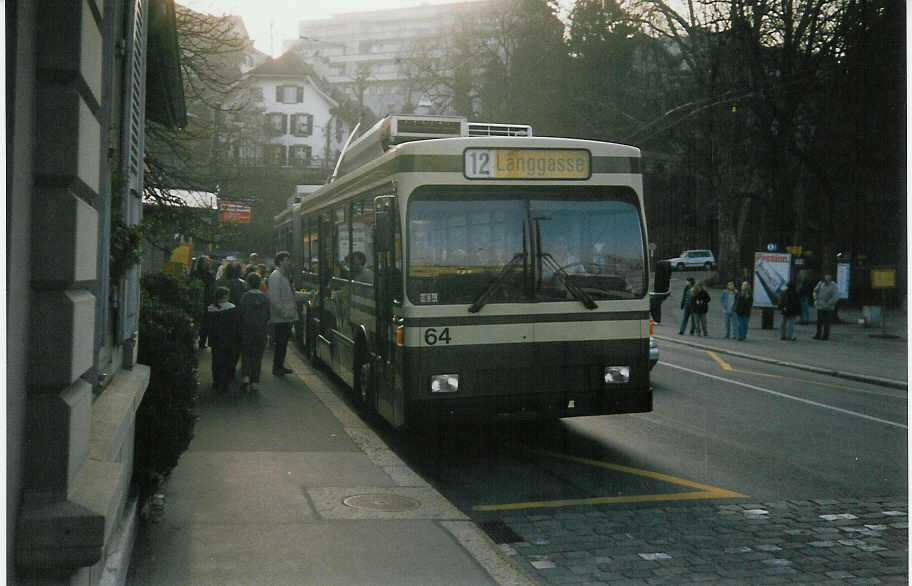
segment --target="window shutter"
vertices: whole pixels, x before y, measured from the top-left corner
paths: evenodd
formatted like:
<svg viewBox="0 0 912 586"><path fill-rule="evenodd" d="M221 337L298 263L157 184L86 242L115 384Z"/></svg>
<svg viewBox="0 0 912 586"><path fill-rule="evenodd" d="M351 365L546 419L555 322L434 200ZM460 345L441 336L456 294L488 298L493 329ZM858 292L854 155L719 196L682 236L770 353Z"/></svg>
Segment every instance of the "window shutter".
<svg viewBox="0 0 912 586"><path fill-rule="evenodd" d="M282 114L282 128L281 133L283 134L287 134L288 132L288 115L286 114Z"/></svg>
<svg viewBox="0 0 912 586"><path fill-rule="evenodd" d="M307 134L308 136L313 134L313 115L311 114L306 114Z"/></svg>
<svg viewBox="0 0 912 586"><path fill-rule="evenodd" d="M129 48L129 94L124 113L125 124L122 150L124 154L126 185L127 192L124 198L123 218L126 224L135 225L141 221L141 201L143 181L143 167L146 81L146 48L148 0L136 0L132 16L132 42ZM133 267L124 280L120 295L120 322L119 341L135 340L134 336L138 329L139 301L139 267ZM124 362L132 367L132 346L124 350ZM121 213L118 209L112 213Z"/></svg>
<svg viewBox="0 0 912 586"><path fill-rule="evenodd" d="M278 103L283 103L283 86L277 86L276 89L276 94L275 101Z"/></svg>
<svg viewBox="0 0 912 586"><path fill-rule="evenodd" d="M302 87L297 87L297 95L296 102L298 103L302 103L303 101L304 88Z"/></svg>

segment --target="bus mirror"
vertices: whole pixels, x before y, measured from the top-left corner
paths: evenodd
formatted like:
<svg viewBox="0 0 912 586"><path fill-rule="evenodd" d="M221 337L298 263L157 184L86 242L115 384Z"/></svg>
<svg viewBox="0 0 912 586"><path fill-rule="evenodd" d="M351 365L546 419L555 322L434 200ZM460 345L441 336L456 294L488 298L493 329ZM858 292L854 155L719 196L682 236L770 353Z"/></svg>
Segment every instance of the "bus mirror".
<svg viewBox="0 0 912 586"><path fill-rule="evenodd" d="M668 293L670 288L671 266L669 262L662 260L656 263L655 275L653 292L658 293Z"/></svg>

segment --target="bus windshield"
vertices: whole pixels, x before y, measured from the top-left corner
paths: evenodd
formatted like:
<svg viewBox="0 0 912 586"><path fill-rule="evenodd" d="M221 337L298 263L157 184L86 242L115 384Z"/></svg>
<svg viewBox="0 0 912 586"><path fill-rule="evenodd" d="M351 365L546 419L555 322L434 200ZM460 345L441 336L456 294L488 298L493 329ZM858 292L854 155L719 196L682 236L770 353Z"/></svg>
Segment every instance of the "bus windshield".
<svg viewBox="0 0 912 586"><path fill-rule="evenodd" d="M416 304L472 304L476 312L480 303L544 302L591 299L595 301L640 298L645 296L647 283L643 229L636 194L628 187L593 186L525 188L425 187L413 193L408 206L407 229L408 256L407 291L410 300Z"/></svg>

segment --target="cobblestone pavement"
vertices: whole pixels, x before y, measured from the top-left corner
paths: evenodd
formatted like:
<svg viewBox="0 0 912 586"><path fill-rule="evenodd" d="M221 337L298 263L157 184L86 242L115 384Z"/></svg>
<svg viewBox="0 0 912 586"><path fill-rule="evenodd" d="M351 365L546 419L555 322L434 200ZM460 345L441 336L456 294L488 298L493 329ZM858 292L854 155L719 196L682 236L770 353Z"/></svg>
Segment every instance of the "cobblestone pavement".
<svg viewBox="0 0 912 586"><path fill-rule="evenodd" d="M694 584L908 584L908 504L905 498L888 499L787 501L770 503L631 505L620 507L537 509L503 512L499 518L516 534L500 547L525 567L531 566L542 584L606 584L615 585Z"/></svg>

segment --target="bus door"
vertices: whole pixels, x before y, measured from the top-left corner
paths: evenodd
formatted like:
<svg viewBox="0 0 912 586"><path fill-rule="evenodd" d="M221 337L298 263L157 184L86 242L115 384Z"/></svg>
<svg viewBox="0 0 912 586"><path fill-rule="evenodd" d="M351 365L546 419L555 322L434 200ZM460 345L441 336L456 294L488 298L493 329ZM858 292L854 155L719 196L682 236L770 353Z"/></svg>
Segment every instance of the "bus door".
<svg viewBox="0 0 912 586"><path fill-rule="evenodd" d="M375 279L376 331L375 343L374 382L377 400L376 407L378 414L395 427L405 424L405 402L402 390L401 359L401 350L396 344L398 322L401 318L402 297L401 234L395 196L381 196L374 199L375 228L374 243L376 275Z"/></svg>
<svg viewBox="0 0 912 586"><path fill-rule="evenodd" d="M319 285L315 308L318 321L314 338L315 344L314 355L326 364L330 364L331 358L329 345L330 331L333 326L333 321L327 310L331 288L330 284L333 276L332 249L334 245L333 232L334 228L332 216L329 212L324 212L319 215L318 239L319 247L318 265L319 269Z"/></svg>

